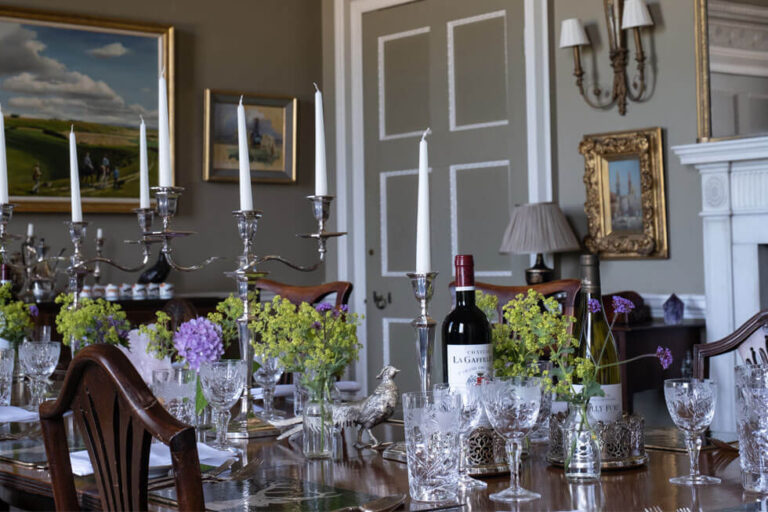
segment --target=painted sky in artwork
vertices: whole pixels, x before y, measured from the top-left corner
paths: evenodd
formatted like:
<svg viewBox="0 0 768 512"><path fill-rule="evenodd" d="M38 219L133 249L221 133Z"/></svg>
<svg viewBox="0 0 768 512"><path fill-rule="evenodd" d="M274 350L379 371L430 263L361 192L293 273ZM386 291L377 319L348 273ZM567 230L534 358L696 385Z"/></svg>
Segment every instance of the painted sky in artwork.
<svg viewBox="0 0 768 512"><path fill-rule="evenodd" d="M631 159L610 161L609 165L610 179L610 192L616 192L616 181L619 177L620 194L625 195L629 193L629 180L630 176L633 184L635 195L639 196L640 188L640 172L639 161L635 158Z"/></svg>
<svg viewBox="0 0 768 512"><path fill-rule="evenodd" d="M18 114L25 117L87 121L113 125L136 126L142 114L150 127L155 128L157 123L157 87L159 42L157 37L107 33L0 21L0 100L5 114Z"/></svg>

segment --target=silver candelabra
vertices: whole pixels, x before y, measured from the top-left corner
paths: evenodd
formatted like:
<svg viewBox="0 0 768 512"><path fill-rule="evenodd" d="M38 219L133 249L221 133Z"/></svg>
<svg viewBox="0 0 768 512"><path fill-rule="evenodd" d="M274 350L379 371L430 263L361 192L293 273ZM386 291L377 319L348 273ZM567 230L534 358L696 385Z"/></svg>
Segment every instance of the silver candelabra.
<svg viewBox="0 0 768 512"><path fill-rule="evenodd" d="M428 273L406 273L407 277L411 280L414 295L420 306L420 313L411 323L416 332L416 346L419 356L419 373L422 393L430 390L432 386L432 360L434 345L436 321L429 316L429 307L433 294L433 284L438 272L430 272Z"/></svg>
<svg viewBox="0 0 768 512"><path fill-rule="evenodd" d="M0 206L0 263L9 263L7 256L7 241L20 238L16 235L13 235L8 232L7 226L11 219L13 214L13 211L16 205L11 203L2 203Z"/></svg>
<svg viewBox="0 0 768 512"><path fill-rule="evenodd" d="M335 196L325 195L311 195L306 197L311 201L313 214L318 226L317 231L312 233L298 234L301 238L317 240L318 261L308 265L296 264L279 255L257 256L254 252L254 242L259 220L262 216L262 212L258 210L240 210L232 212L237 222L238 232L243 244L243 250L239 260L239 265L236 271L225 273L236 280L238 295L243 305L243 315L237 320L240 339L241 356L250 368L254 355L252 343L253 334L247 325L254 319L249 300L256 288L257 281L268 274L258 270L259 265L272 261L280 262L296 270L307 272L318 269L325 261L328 239L347 234L342 232L326 232L326 225L330 215L330 206ZM248 437L253 434L248 430L247 418L252 409L250 391L253 380L252 372L248 371L246 377L246 388L241 400L241 410L230 426L230 435L237 437Z"/></svg>

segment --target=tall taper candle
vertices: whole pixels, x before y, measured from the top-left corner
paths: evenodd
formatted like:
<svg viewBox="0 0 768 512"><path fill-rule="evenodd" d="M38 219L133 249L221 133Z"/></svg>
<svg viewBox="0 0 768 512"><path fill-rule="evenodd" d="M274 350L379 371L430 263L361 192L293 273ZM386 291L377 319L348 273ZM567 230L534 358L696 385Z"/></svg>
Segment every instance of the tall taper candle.
<svg viewBox="0 0 768 512"><path fill-rule="evenodd" d="M70 177L71 199L71 212L72 222L83 222L80 194L79 173L77 156L76 141L73 125L69 137L70 163Z"/></svg>
<svg viewBox="0 0 768 512"><path fill-rule="evenodd" d="M146 127L143 117L141 117L140 130L140 202L139 207L143 209L148 209L150 204L149 193L148 160L147 146Z"/></svg>
<svg viewBox="0 0 768 512"><path fill-rule="evenodd" d="M417 210L417 229L416 252L416 273L427 273L431 272L430 217L429 182L428 147L426 137L432 132L428 127L424 132L419 145L418 201Z"/></svg>
<svg viewBox="0 0 768 512"><path fill-rule="evenodd" d="M159 167L159 186L164 187L168 187L172 186L170 158L169 129L169 123L167 93L167 89L164 69L159 79L158 104L158 145Z"/></svg>
<svg viewBox="0 0 768 512"><path fill-rule="evenodd" d="M322 94L316 83L314 83L315 91L315 195L322 196L328 194L327 181L326 158L325 135L324 124L323 103Z"/></svg>
<svg viewBox="0 0 768 512"><path fill-rule="evenodd" d="M5 204L9 203L8 187L7 166L6 147L5 140L4 119L1 107L0 105L0 203Z"/></svg>
<svg viewBox="0 0 768 512"><path fill-rule="evenodd" d="M239 173L240 209L244 211L249 211L253 210L252 190L251 185L250 160L246 125L245 110L243 105L241 96L237 111L239 158Z"/></svg>

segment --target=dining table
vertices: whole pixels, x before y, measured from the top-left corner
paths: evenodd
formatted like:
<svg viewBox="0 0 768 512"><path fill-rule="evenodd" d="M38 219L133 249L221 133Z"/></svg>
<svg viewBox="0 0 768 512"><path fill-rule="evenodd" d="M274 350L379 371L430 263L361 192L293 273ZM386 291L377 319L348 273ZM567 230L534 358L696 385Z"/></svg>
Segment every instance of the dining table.
<svg viewBox="0 0 768 512"><path fill-rule="evenodd" d="M722 478L721 485L695 487L677 486L669 483L669 478L688 472L688 456L678 448L648 447L648 462L639 467L617 471L604 471L598 483L568 482L562 468L546 462L547 444L532 444L521 466L522 485L541 494L541 499L528 502L508 504L491 502L488 495L509 486L509 474L483 477L489 488L460 494L456 502L435 504L406 501L401 510L455 510L478 511L506 510L527 511L568 511L575 510L692 512L701 510L760 511L768 509L767 497L745 493L741 487L738 451L728 447L709 449L702 452L701 471ZM300 438L296 440L267 437L231 441L242 450L242 455L227 472L203 482L207 510L215 511L329 511L367 503L379 497L408 493L408 473L406 463L383 458L380 451L354 448L354 429L347 429L342 442L331 460L306 460L302 454ZM9 506L32 510L50 510L54 508L52 488L38 422L0 424L0 501ZM99 510L100 502L93 475L74 478L82 508ZM149 491L150 510L175 510L175 488L171 485ZM374 431L380 439L395 441L404 439L402 422L393 421L377 426ZM244 466L250 468L247 478L229 478L227 474L234 475Z"/></svg>

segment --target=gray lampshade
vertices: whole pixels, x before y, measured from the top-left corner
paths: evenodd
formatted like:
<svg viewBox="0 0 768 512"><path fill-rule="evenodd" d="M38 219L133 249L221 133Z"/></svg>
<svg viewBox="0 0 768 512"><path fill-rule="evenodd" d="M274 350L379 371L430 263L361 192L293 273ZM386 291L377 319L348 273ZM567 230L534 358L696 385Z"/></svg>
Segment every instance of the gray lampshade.
<svg viewBox="0 0 768 512"><path fill-rule="evenodd" d="M535 203L516 206L512 213L510 221L504 234L500 249L502 253L528 254L561 252L580 249L580 245L565 217L557 204L551 202L547 203Z"/></svg>

